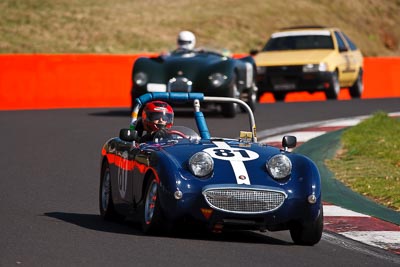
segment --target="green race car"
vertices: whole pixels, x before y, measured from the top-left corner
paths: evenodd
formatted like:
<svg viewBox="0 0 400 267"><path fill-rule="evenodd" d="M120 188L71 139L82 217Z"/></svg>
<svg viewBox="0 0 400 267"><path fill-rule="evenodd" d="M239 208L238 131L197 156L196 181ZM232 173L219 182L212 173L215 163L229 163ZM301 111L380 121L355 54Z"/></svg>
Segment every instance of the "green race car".
<svg viewBox="0 0 400 267"><path fill-rule="evenodd" d="M141 57L136 60L133 66L132 73L132 88L131 92L132 102L132 109L136 98L146 93L159 92L180 92L189 93L193 92L202 93L207 96L231 97L239 99L245 102L254 110L257 97L257 88L255 84L256 70L255 62L251 56L245 56L241 58L234 58L217 52L206 50L176 50L167 55L162 55L155 57ZM224 117L234 117L238 109L236 104L229 103L229 104L224 103L217 106Z"/></svg>

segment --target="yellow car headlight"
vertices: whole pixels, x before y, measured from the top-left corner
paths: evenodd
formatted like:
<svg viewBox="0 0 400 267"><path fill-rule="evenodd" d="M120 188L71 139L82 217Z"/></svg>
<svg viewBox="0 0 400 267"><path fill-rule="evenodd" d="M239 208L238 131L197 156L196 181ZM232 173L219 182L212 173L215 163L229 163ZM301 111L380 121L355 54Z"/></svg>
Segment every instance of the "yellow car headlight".
<svg viewBox="0 0 400 267"><path fill-rule="evenodd" d="M328 65L325 63L321 63L317 64L307 64L303 66L303 72L321 72L328 71Z"/></svg>

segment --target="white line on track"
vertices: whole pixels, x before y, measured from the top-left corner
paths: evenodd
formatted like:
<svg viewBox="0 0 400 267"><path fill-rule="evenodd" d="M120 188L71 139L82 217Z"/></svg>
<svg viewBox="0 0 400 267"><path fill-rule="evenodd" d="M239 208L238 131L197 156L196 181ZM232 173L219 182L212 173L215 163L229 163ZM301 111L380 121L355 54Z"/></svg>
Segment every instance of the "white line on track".
<svg viewBox="0 0 400 267"><path fill-rule="evenodd" d="M324 217L344 217L342 216L349 217L369 217L371 216L367 215L353 211L337 206L333 205L324 205Z"/></svg>

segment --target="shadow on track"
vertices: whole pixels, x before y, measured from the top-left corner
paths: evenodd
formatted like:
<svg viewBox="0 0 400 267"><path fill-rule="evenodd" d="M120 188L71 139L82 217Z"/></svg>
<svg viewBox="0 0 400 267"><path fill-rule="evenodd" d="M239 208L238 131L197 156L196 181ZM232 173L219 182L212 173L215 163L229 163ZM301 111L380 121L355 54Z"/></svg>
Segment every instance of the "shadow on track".
<svg viewBox="0 0 400 267"><path fill-rule="evenodd" d="M291 246L295 244L281 240L252 231L231 231L227 230L221 233L215 233L188 228L173 235L161 236L159 237L177 238L181 239L198 240L220 242L234 242L239 243L262 244ZM103 220L99 215L61 212L47 212L42 215L53 218L85 228L98 231L121 234L141 236L145 236L141 231L139 225L130 221L125 221L120 223L116 222L108 222Z"/></svg>
<svg viewBox="0 0 400 267"><path fill-rule="evenodd" d="M126 224L114 222L108 222L103 220L99 215L89 214L72 213L58 212L47 212L42 215L53 218L73 224L85 228L98 231L122 234L139 235L143 235L140 231Z"/></svg>

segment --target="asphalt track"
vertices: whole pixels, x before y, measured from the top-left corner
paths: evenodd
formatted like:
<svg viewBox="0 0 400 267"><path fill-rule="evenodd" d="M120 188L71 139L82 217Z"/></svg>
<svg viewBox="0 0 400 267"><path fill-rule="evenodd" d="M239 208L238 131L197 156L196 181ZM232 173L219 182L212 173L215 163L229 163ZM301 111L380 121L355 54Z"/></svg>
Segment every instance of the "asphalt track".
<svg viewBox="0 0 400 267"><path fill-rule="evenodd" d="M0 112L0 126L2 139L0 160L0 266L178 266L244 266L250 264L254 266L349 266L400 266L400 257L380 249L368 246L325 231L320 243L313 247L294 246L287 231L271 233L245 232L230 232L220 235L203 236L197 233L184 234L176 237L160 237L144 236L135 225L128 223L117 224L102 221L98 213L99 162L101 146L107 139L118 134L119 129L128 125L130 119L126 109L62 109L58 110L8 111ZM382 99L261 104L257 106L256 115L257 127L259 131L301 123L370 114L379 110L396 113L400 107L400 98ZM213 112L206 114L212 136L223 136L236 137L248 118L240 114L235 120L226 120ZM177 112L176 124L188 124L190 114L186 112Z"/></svg>

